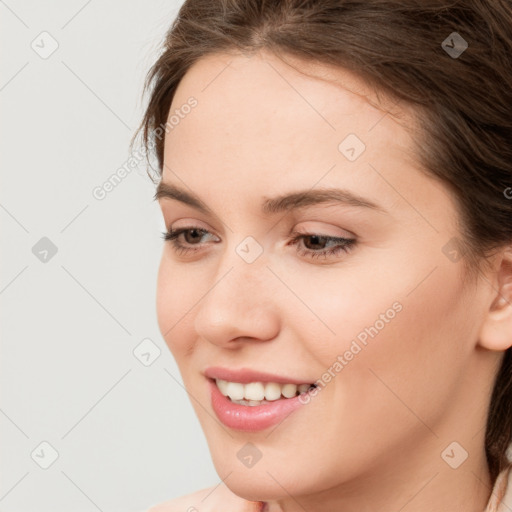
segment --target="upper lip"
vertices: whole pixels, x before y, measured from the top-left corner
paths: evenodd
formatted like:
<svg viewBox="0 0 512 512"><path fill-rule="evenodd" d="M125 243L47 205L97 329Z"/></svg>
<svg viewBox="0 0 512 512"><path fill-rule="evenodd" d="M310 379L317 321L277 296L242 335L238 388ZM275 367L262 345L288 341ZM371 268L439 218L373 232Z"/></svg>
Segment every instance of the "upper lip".
<svg viewBox="0 0 512 512"><path fill-rule="evenodd" d="M219 379L231 382L244 383L242 384L253 382L273 382L283 384L289 383L298 385L303 384L310 384L314 382L312 381L277 375L247 368L233 369L222 367L208 367L204 372L205 376L212 379Z"/></svg>

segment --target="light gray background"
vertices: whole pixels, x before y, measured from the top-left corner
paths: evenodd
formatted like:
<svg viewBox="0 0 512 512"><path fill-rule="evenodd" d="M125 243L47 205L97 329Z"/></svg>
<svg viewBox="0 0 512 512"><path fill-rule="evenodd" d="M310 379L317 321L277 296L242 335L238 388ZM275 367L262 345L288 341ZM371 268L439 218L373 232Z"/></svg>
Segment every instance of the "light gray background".
<svg viewBox="0 0 512 512"><path fill-rule="evenodd" d="M0 512L45 512L144 511L151 505L219 482L203 434L184 389L178 369L158 330L155 301L157 271L163 242L160 235L164 227L157 204L151 200L155 189L142 163L102 200L94 199L92 189L103 184L130 156L129 143L142 115L141 93L144 76L157 56L159 45L182 1L146 0L56 0L52 1L0 0L0 42L2 50L0 82L1 120L0 149L1 161L0 216L2 240L0 275L1 340L0 425L1 445ZM159 347L161 355L148 367L134 356L133 350L148 337L152 359ZM56 255L35 255L32 248L45 236L57 247ZM31 48L32 41L43 51L51 48L52 40L39 35L45 30L58 42L58 49L45 60ZM47 441L58 453L58 459L46 470L40 466L51 461L52 451L42 443Z"/></svg>

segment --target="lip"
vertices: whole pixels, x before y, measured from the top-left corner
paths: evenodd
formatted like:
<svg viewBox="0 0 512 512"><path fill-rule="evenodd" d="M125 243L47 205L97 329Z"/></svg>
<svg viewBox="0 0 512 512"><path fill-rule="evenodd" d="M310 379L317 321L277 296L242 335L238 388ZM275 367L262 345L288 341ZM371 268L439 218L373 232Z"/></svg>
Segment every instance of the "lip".
<svg viewBox="0 0 512 512"><path fill-rule="evenodd" d="M260 406L246 406L235 403L221 393L215 382L212 378L207 378L210 390L212 407L219 420L227 427L233 429L248 432L254 432L264 430L283 421L286 417L305 404L299 400L301 395L291 398L284 399L282 398ZM268 382L277 382L272 380Z"/></svg>
<svg viewBox="0 0 512 512"><path fill-rule="evenodd" d="M315 380L309 381L296 379L291 377L281 376L274 374L253 370L246 368L236 369L232 369L221 367L209 367L204 371L204 375L210 379L218 379L245 384L252 382L273 382L281 384L285 384L289 383L298 385L303 384L313 384Z"/></svg>

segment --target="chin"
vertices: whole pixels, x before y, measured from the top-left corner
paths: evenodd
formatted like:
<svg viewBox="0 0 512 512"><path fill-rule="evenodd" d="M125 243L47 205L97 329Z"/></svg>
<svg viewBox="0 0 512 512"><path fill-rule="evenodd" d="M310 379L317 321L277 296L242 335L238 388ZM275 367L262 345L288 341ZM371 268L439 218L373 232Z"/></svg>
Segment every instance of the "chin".
<svg viewBox="0 0 512 512"><path fill-rule="evenodd" d="M264 501L277 500L283 498L288 495L284 492L283 487L287 488L285 483L282 487L275 482L269 475L266 475L265 481L256 482L254 477L251 475L247 476L231 474L225 482L226 486L236 495L246 500L253 501ZM297 493L292 491L291 495L295 495Z"/></svg>
<svg viewBox="0 0 512 512"><path fill-rule="evenodd" d="M282 458L282 465L268 464L264 465L262 459L251 468L246 468L240 463L235 465L226 463L225 457L226 453L219 455L219 461L213 460L216 471L225 484L233 493L242 498L251 501L265 501L281 499L287 497L289 493L295 496L314 492L315 483L311 481L311 474L297 475L290 472L290 468L295 466L286 459Z"/></svg>

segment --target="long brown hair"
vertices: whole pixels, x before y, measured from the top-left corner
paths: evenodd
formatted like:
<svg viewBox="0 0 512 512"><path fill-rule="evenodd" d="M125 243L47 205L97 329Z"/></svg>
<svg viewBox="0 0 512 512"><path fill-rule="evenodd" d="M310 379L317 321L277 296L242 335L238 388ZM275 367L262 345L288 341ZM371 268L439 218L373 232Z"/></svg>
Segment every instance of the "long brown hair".
<svg viewBox="0 0 512 512"><path fill-rule="evenodd" d="M440 180L453 192L458 207L461 237L456 240L463 261L472 276L476 276L493 250L512 242L512 5L510 0L465 0L461 1L419 0L185 0L166 36L162 53L147 75L144 92L150 92L148 105L136 136L141 133L145 147L153 148L162 174L164 138L160 135L166 123L174 94L180 81L192 64L208 54L234 52L249 53L264 49L310 61L342 67L354 72L376 90L416 108L422 136L416 138L416 149L426 173ZM512 348L505 352L495 383L488 413L485 447L492 482L508 463L506 452L512 437Z"/></svg>

